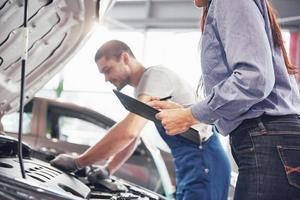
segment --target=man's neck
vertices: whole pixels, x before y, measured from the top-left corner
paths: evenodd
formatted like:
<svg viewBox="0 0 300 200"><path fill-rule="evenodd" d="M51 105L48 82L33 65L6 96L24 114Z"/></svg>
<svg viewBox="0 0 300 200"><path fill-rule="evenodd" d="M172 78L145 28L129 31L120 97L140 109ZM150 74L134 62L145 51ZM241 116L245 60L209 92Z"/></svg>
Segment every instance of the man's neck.
<svg viewBox="0 0 300 200"><path fill-rule="evenodd" d="M130 80L130 85L135 88L136 88L139 83L140 80L145 70L145 67L141 64L137 62L135 62L131 70L132 70Z"/></svg>

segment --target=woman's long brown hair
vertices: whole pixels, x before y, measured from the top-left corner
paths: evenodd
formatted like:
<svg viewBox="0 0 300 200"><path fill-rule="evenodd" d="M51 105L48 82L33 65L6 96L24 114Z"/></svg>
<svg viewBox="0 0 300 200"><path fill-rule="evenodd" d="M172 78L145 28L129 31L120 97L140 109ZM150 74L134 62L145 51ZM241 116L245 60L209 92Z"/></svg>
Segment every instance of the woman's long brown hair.
<svg viewBox="0 0 300 200"><path fill-rule="evenodd" d="M270 0L266 0L266 4L270 21L272 32L273 38L275 45L279 47L281 49L285 63L287 70L289 74L294 74L298 73L298 69L297 71L296 66L291 63L288 57L287 52L284 46L284 43L282 35L279 24L278 25L276 14L275 16L275 12L269 1ZM202 17L200 23L201 31L203 32L207 15L208 9L205 7L203 7L203 12Z"/></svg>

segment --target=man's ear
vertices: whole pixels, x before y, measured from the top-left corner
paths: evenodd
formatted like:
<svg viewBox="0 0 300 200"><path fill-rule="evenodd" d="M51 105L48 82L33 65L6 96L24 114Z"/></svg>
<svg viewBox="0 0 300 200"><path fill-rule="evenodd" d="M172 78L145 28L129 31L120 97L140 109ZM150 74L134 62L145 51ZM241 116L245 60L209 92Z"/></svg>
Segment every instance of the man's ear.
<svg viewBox="0 0 300 200"><path fill-rule="evenodd" d="M128 65L129 61L129 54L127 52L123 52L121 55L121 58L126 65Z"/></svg>

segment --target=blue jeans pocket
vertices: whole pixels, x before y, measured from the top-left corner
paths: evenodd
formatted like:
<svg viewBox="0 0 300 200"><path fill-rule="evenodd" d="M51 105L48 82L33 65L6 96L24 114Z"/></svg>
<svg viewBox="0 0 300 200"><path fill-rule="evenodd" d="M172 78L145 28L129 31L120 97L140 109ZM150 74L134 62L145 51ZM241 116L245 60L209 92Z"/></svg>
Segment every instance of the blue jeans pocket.
<svg viewBox="0 0 300 200"><path fill-rule="evenodd" d="M300 147L290 146L277 146L277 149L281 160L284 167L285 171L289 184L299 189L300 189Z"/></svg>

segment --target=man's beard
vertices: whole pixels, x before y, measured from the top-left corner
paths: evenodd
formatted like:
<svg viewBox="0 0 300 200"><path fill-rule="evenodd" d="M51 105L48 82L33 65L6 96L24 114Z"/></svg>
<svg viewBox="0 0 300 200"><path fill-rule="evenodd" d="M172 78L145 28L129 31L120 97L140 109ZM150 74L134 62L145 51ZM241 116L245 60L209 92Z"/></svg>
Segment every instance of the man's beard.
<svg viewBox="0 0 300 200"><path fill-rule="evenodd" d="M124 88L128 83L129 85L129 78L126 78L124 81L120 82L121 83L117 86L116 87L119 92L122 88Z"/></svg>

